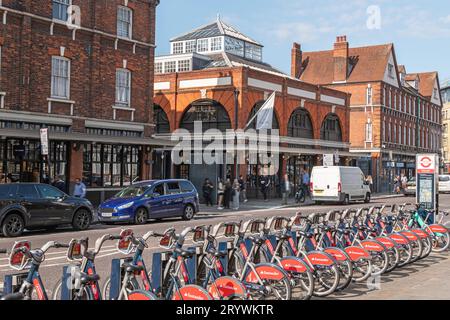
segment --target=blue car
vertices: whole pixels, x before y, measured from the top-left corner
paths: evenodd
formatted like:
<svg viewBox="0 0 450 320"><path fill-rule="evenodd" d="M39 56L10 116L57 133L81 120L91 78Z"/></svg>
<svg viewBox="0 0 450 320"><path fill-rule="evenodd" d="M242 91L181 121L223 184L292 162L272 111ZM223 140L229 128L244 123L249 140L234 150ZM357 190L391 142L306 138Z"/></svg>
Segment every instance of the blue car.
<svg viewBox="0 0 450 320"><path fill-rule="evenodd" d="M137 183L122 190L112 198L102 203L99 208L98 213L99 221L105 224L119 222L129 222L137 224L144 224L150 219L161 219L166 218L181 217L185 220L191 220L199 210L199 196L197 191L193 184L187 180L152 180Z"/></svg>

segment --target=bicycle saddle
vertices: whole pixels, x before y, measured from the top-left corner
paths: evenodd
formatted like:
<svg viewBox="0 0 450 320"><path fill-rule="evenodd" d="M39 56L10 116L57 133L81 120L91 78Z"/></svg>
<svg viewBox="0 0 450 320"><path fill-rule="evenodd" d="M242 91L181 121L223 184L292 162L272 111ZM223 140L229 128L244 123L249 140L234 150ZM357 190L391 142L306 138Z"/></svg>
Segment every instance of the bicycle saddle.
<svg viewBox="0 0 450 320"><path fill-rule="evenodd" d="M300 231L298 231L298 234L301 236L305 237L310 238L314 237L314 233L310 232Z"/></svg>
<svg viewBox="0 0 450 320"><path fill-rule="evenodd" d="M193 249L186 249L188 250L182 249L176 249L176 252L180 254L184 258L189 258L193 257L196 253L196 250L192 248Z"/></svg>
<svg viewBox="0 0 450 320"><path fill-rule="evenodd" d="M21 293L13 293L4 296L0 298L0 300L7 301L15 301L24 300L25 298L25 296Z"/></svg>
<svg viewBox="0 0 450 320"><path fill-rule="evenodd" d="M127 271L125 272L134 273L140 272L144 270L144 266L140 265L135 265L131 263L124 263L123 266L123 268Z"/></svg>
<svg viewBox="0 0 450 320"><path fill-rule="evenodd" d="M264 242L262 238L258 236L256 236L252 235L248 237L248 239L256 244L262 244Z"/></svg>
<svg viewBox="0 0 450 320"><path fill-rule="evenodd" d="M95 282L100 280L100 276L97 274L90 275L85 273L81 273L81 275L80 280L82 284L89 284L87 283Z"/></svg>
<svg viewBox="0 0 450 320"><path fill-rule="evenodd" d="M210 254L214 255L214 257L219 258L223 258L227 256L228 254L228 252L226 251L215 251L217 250L210 248L207 252Z"/></svg>

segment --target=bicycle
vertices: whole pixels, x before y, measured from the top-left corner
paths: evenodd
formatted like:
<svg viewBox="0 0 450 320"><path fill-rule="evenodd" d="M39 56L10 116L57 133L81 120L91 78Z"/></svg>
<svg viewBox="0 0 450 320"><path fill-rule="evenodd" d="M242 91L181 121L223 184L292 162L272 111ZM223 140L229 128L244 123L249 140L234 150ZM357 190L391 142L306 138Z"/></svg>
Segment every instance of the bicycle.
<svg viewBox="0 0 450 320"><path fill-rule="evenodd" d="M291 288L289 276L284 269L273 263L258 263L256 253L257 246L262 242L260 235L265 224L265 220L255 219L243 223L235 224L240 227L235 231L236 234L229 255L229 260L236 278L241 281L249 292L252 299L261 300L290 300L291 296ZM247 249L246 240L247 238L251 244L249 249ZM246 233L250 231L251 235L246 238Z"/></svg>
<svg viewBox="0 0 450 320"><path fill-rule="evenodd" d="M11 251L9 262L10 268L20 271L28 269L28 274L26 279L22 284L18 292L5 295L0 300L48 300L48 296L39 272L40 265L45 261L45 253L52 248L66 248L69 246L53 241L49 241L39 249L31 250L31 243L28 241L21 241L15 243Z"/></svg>
<svg viewBox="0 0 450 320"><path fill-rule="evenodd" d="M67 258L72 264L72 271L68 281L70 281L71 299L74 300L94 300L98 301L103 300L100 286L99 285L100 276L97 274L95 266L95 259L101 250L103 244L107 241L121 240L121 235L116 235L106 234L96 240L95 246L93 250L89 249L89 238L73 239L71 240L67 254ZM62 279L56 283L53 293L53 300L61 300Z"/></svg>

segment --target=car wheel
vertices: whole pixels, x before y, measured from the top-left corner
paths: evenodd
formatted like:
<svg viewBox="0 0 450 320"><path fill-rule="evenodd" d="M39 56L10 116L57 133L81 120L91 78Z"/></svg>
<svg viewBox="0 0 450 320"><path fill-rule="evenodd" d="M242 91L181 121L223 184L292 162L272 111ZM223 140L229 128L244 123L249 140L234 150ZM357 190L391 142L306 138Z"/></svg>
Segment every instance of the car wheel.
<svg viewBox="0 0 450 320"><path fill-rule="evenodd" d="M86 230L90 227L91 221L91 215L89 211L85 209L79 209L75 214L73 218L72 225L73 229L77 230L78 231Z"/></svg>
<svg viewBox="0 0 450 320"><path fill-rule="evenodd" d="M2 226L2 232L5 237L17 237L21 235L23 233L25 226L23 218L20 215L16 214L9 214L5 219Z"/></svg>
<svg viewBox="0 0 450 320"><path fill-rule="evenodd" d="M194 207L193 209L192 205L186 205L183 212L183 217L182 215L183 220L187 220L187 221L191 220L194 216L195 212L194 211Z"/></svg>
<svg viewBox="0 0 450 320"><path fill-rule="evenodd" d="M367 193L365 199L364 198L364 203L370 203L371 199L371 194L369 193Z"/></svg>
<svg viewBox="0 0 450 320"><path fill-rule="evenodd" d="M140 225L146 224L148 220L148 213L146 209L141 207L136 210L135 217L135 224Z"/></svg>

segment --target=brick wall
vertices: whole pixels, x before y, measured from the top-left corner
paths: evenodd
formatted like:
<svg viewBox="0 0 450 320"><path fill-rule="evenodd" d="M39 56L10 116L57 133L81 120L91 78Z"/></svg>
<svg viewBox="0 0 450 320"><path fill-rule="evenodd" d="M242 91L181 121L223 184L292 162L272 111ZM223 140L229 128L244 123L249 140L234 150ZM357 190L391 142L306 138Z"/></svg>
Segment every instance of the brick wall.
<svg viewBox="0 0 450 320"><path fill-rule="evenodd" d="M133 121L149 125L152 121L153 71L155 32L155 12L156 0L128 0L128 7L133 10L133 26L132 41L117 39L116 32L117 6L126 4L124 0L73 0L73 4L81 7L81 26L88 29L77 30L75 34L64 24L51 23L52 11L52 0L37 1L25 0L3 0L3 6L33 15L26 15L12 11L8 12L6 24L0 24L0 37L2 45L2 57L0 91L6 92L5 109L46 113L51 90L51 57L63 55L71 61L70 100L75 101L73 118L89 118L113 120L113 106L115 101L116 68L127 67L132 73L131 107L137 110ZM70 104L54 102L52 106L52 114L70 116ZM131 112L118 110L116 116L116 120L132 121ZM76 130L83 130L83 126L77 122Z"/></svg>

